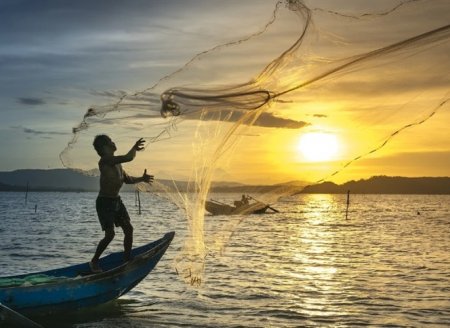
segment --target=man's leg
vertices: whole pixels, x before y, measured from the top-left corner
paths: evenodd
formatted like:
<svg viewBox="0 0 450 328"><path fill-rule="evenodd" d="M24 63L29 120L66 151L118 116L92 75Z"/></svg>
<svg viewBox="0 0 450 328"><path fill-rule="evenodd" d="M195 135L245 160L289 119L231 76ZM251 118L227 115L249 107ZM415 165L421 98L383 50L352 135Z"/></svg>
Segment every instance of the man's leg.
<svg viewBox="0 0 450 328"><path fill-rule="evenodd" d="M98 264L101 255L113 239L115 235L114 229L114 225L106 229L104 238L100 241L98 245L94 256L91 261L91 267L95 269L97 271L101 270Z"/></svg>
<svg viewBox="0 0 450 328"><path fill-rule="evenodd" d="M123 230L124 234L124 260L125 262L130 260L133 241L133 227L130 222L131 221L125 220L121 226Z"/></svg>

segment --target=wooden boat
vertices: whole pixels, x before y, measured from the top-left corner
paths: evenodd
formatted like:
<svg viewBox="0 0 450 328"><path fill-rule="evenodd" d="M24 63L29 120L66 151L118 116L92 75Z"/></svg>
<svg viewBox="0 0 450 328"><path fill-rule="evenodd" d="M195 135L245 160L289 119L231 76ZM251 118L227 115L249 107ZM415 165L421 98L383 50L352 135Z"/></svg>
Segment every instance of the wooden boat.
<svg viewBox="0 0 450 328"><path fill-rule="evenodd" d="M132 250L132 260L123 264L123 252L113 253L100 259L100 265L104 272L92 274L87 263L36 273L4 277L0 277L0 302L6 309L15 311L21 314L30 315L44 315L66 311L70 311L102 304L119 297L129 291L145 278L156 265L166 251L174 236L175 232L169 232L160 239ZM3 328L2 319L9 317L1 315L4 311L0 311L0 324Z"/></svg>
<svg viewBox="0 0 450 328"><path fill-rule="evenodd" d="M265 213L270 206L260 202L257 202L239 206L233 206L216 201L211 199L211 200L205 202L205 209L213 215L240 215L257 214L261 214Z"/></svg>

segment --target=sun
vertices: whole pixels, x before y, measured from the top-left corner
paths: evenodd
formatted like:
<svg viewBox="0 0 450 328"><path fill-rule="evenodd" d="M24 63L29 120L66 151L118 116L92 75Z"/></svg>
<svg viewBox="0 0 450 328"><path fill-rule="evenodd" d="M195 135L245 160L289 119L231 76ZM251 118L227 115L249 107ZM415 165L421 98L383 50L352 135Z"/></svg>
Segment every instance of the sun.
<svg viewBox="0 0 450 328"><path fill-rule="evenodd" d="M329 133L315 132L303 134L300 138L298 145L298 151L303 155L306 160L313 162L319 162L332 160L336 155L339 148L338 141L335 135Z"/></svg>

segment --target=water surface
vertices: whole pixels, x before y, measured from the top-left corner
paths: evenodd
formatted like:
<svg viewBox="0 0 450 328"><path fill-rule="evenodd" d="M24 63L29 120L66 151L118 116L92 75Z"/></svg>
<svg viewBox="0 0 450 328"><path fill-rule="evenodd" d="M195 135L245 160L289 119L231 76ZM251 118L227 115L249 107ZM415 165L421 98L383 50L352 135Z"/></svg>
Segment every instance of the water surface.
<svg viewBox="0 0 450 328"><path fill-rule="evenodd" d="M178 253L186 234L186 223L182 213L171 203L156 195L142 196L143 212L138 216L134 195L123 193L123 199L129 210L135 230L135 246L161 237L165 232L175 230L177 234L166 254L153 272L129 294L107 305L61 317L38 319L48 327L222 327L387 326L410 326L447 327L450 319L450 196L413 195L353 195L347 221L345 217L346 195L303 195L284 198L274 205L281 213L240 217L206 216L206 238L231 237L221 253L212 247L207 259L204 281L200 288L189 287L178 277L174 268L174 258ZM90 259L102 234L95 213L95 193L31 193L25 206L24 194L2 192L0 196L0 276L39 271L84 262ZM122 250L122 233L118 232L107 252ZM231 201L234 195L219 194L212 197L224 201ZM234 229L233 235L226 229Z"/></svg>

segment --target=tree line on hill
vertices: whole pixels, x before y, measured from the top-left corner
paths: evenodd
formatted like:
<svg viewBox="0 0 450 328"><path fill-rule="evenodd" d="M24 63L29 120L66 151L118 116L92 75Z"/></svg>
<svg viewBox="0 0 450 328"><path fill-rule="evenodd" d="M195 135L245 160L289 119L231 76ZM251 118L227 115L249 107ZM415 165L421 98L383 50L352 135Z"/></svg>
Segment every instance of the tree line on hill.
<svg viewBox="0 0 450 328"><path fill-rule="evenodd" d="M322 193L331 194L351 192L357 194L450 194L450 177L399 177L375 176L370 178L338 184L331 182L309 185L305 182L295 181L282 184L268 185L249 185L227 182L214 182L210 191L217 192L244 193L256 193L277 192L281 190L289 190L293 193ZM53 169L51 170L19 170L7 172L0 172L0 191L24 191L28 189L32 191L98 191L100 179L96 176L87 176L77 171L66 169ZM187 181L175 181L175 183L179 190L185 190L187 186ZM168 180L156 180L161 184L173 187L174 181ZM123 191L134 191L133 186L125 186Z"/></svg>

